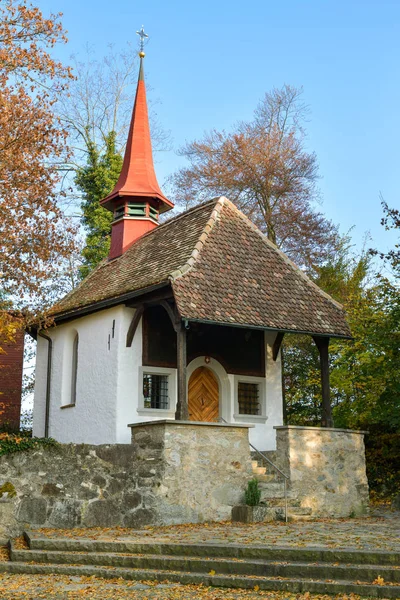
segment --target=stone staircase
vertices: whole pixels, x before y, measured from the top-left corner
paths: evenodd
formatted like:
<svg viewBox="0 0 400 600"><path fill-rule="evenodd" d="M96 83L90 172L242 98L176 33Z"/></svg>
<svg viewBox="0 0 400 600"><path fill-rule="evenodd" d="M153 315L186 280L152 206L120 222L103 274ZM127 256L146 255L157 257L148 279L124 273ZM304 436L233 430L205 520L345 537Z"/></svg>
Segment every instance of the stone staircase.
<svg viewBox="0 0 400 600"><path fill-rule="evenodd" d="M220 587L268 590L294 593L337 594L355 594L365 597L400 598L400 553L370 550L257 546L253 545L204 543L199 544L138 542L127 539L114 540L98 539L45 537L40 533L26 532L27 549L19 549L10 541L10 562L0 562L0 572L32 574L54 574L74 576L94 576L108 579L121 578L127 580L164 581Z"/></svg>
<svg viewBox="0 0 400 600"><path fill-rule="evenodd" d="M265 521L284 520L285 516L285 498L283 478L277 472L267 461L260 460L253 458L252 463L252 469L254 477L259 481L259 488L261 492L261 503L265 504L269 509ZM301 520L308 520L312 519L312 512L311 508L301 506L301 502L290 490L290 486L288 486L287 496L288 508L288 520L292 521ZM271 452L265 454L276 454ZM273 455L270 460L273 460Z"/></svg>

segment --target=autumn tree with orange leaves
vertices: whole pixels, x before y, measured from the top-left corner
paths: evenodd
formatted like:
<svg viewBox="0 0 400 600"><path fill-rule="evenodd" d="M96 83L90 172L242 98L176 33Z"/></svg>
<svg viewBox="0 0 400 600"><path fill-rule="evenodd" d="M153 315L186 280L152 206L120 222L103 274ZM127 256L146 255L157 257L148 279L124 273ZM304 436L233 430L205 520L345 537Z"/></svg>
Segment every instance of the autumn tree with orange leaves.
<svg viewBox="0 0 400 600"><path fill-rule="evenodd" d="M12 336L13 325L4 311L9 308L23 312L26 321L45 300L49 301L49 281L56 276L61 262L70 253L73 243L70 227L66 226L57 202L59 177L57 163L64 160L66 151L66 135L54 113L54 104L65 89L71 76L70 70L52 58L51 51L57 43L65 43L66 39L60 20L60 14L45 18L40 10L25 0L9 0L0 3L0 336Z"/></svg>
<svg viewBox="0 0 400 600"><path fill-rule="evenodd" d="M318 166L315 154L306 150L304 125L308 110L301 98L302 90L286 85L267 94L255 110L254 117L250 122L240 122L229 132L213 130L200 140L188 143L179 151L190 163L176 172L171 180L176 202L185 208L218 195L225 195L265 232L269 239L280 247L298 264L309 270L325 261L338 246L338 229L315 207L318 200Z"/></svg>

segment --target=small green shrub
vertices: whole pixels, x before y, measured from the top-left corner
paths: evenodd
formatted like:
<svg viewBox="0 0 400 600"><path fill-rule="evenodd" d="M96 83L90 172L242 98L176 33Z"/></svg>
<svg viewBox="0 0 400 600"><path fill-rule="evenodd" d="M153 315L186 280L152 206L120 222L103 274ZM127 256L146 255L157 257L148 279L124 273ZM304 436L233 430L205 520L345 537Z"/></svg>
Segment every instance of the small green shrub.
<svg viewBox="0 0 400 600"><path fill-rule="evenodd" d="M32 438L22 434L0 433L0 456L32 449L37 449L41 447L54 447L59 445L53 438Z"/></svg>
<svg viewBox="0 0 400 600"><path fill-rule="evenodd" d="M248 486L245 492L245 501L248 506L255 506L259 505L261 496L261 492L259 488L258 479L253 479L248 482Z"/></svg>

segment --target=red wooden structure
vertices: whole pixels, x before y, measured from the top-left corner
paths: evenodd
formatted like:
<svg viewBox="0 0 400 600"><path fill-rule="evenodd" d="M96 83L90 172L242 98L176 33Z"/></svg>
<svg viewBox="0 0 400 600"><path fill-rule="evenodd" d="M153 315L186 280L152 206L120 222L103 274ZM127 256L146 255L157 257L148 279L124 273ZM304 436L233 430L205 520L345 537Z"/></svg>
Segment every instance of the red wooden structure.
<svg viewBox="0 0 400 600"><path fill-rule="evenodd" d="M24 341L24 330L17 330L14 343L0 343L3 353L0 353L0 429L19 429L20 423L22 385L23 365Z"/></svg>

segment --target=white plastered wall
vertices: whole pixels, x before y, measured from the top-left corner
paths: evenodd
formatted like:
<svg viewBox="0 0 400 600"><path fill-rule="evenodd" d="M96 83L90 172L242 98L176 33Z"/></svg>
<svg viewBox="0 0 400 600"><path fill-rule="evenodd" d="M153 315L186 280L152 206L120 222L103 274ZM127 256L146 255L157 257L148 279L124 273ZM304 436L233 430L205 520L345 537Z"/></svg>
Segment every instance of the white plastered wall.
<svg viewBox="0 0 400 600"><path fill-rule="evenodd" d="M61 442L88 443L95 444L117 442L117 422L118 370L121 341L122 322L128 309L122 306L118 306L59 325L46 332L53 340L49 426L49 435ZM45 406L47 366L47 341L39 337L37 356L37 369L34 408L34 435L43 435ZM79 336L78 362L75 406L61 407L70 404L72 346L76 332Z"/></svg>
<svg viewBox="0 0 400 600"><path fill-rule="evenodd" d="M265 437L259 442L261 445L257 447L261 450L276 450L276 433L273 427L283 425L283 405L282 382L282 373L281 350L275 362L272 355L273 347L277 334L273 332L265 332L265 349L266 371L266 411L268 428L267 428Z"/></svg>
<svg viewBox="0 0 400 600"><path fill-rule="evenodd" d="M123 307L117 323L117 331L119 343L118 377L117 382L117 393L116 400L117 404L116 427L116 443L131 443L131 431L128 427L128 424L140 421L138 417L137 409L139 405L139 395L140 389L139 374L142 363L142 319L140 320L130 347L126 347L126 336L133 317L136 310Z"/></svg>

